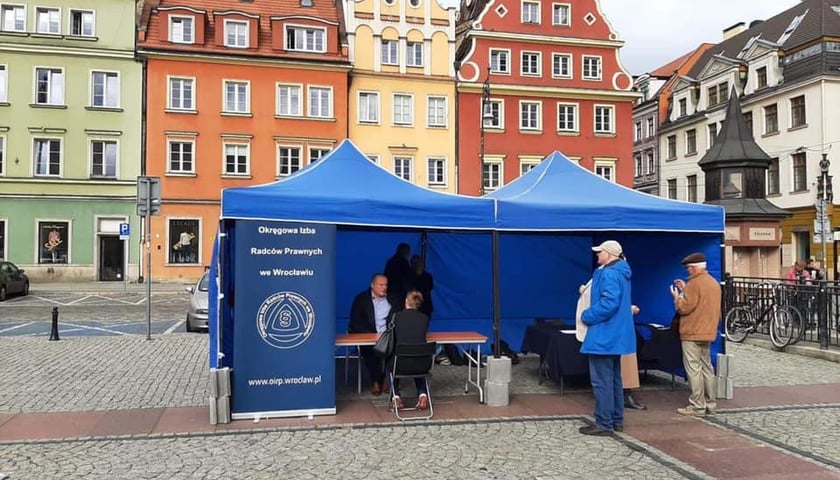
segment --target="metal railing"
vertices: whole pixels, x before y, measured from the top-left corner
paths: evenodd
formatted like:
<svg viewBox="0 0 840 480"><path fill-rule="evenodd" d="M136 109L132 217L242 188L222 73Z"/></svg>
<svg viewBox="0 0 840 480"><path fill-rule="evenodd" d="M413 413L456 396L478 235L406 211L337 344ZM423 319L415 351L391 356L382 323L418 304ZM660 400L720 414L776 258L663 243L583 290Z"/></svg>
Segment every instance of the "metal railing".
<svg viewBox="0 0 840 480"><path fill-rule="evenodd" d="M809 281L801 283L783 279L750 277L739 277L725 276L723 283L723 316L732 306L754 303L762 310L774 303L778 305L792 305L802 314L803 326L801 341L818 343L821 349L828 349L829 345L840 346L840 282L830 281ZM756 333L769 334L767 322L757 326Z"/></svg>

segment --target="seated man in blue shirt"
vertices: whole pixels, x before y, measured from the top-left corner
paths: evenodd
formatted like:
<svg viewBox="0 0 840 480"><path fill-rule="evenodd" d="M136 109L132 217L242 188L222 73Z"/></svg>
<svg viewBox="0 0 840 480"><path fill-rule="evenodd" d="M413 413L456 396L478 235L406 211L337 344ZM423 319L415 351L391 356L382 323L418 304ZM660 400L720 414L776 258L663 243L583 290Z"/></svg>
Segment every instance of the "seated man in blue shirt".
<svg viewBox="0 0 840 480"><path fill-rule="evenodd" d="M387 296L388 282L387 278L384 274L378 273L372 276L370 287L357 295L352 303L348 331L350 333L381 333L386 329L391 313L400 310L400 303ZM377 397L386 389L383 359L374 352L372 346L361 346L359 353L364 361L371 383L371 393Z"/></svg>

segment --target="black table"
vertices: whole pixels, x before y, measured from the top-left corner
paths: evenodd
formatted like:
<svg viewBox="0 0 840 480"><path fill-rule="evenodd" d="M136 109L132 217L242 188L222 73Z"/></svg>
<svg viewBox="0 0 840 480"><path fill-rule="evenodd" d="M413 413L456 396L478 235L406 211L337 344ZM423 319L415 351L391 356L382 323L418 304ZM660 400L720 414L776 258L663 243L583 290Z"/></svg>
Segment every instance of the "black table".
<svg viewBox="0 0 840 480"><path fill-rule="evenodd" d="M539 370L540 384L544 375L549 378L559 382L562 396L564 387L563 380L564 376L583 375L589 375L589 366L587 356L580 353L581 342L576 339L574 326L560 326L549 324L530 325L526 329L521 349L523 353L533 352L540 355L540 365Z"/></svg>

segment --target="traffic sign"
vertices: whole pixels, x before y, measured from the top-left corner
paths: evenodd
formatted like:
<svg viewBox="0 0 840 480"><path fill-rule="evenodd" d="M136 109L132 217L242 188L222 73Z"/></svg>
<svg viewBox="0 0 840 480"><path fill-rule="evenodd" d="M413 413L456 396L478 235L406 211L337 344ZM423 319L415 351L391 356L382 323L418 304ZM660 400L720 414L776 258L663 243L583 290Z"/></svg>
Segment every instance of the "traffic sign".
<svg viewBox="0 0 840 480"><path fill-rule="evenodd" d="M160 213L161 201L161 189L159 177L139 176L137 179L137 185L136 208L138 216L157 215Z"/></svg>
<svg viewBox="0 0 840 480"><path fill-rule="evenodd" d="M120 240L126 240L130 239L130 224L128 223L120 223L119 228L119 232Z"/></svg>

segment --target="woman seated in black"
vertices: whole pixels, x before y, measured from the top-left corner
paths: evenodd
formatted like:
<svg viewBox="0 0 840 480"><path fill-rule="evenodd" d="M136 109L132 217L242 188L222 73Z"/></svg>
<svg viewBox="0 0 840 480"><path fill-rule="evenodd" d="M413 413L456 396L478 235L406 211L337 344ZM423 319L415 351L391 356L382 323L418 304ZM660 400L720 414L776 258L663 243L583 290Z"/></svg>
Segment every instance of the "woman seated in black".
<svg viewBox="0 0 840 480"><path fill-rule="evenodd" d="M394 329L395 345L404 344L416 344L425 343L429 324L428 316L418 310L423 302L423 296L418 290L411 290L406 294L405 303L405 309L396 313L394 317ZM421 410L428 408L428 396L425 383L423 378L418 377L414 379L418 394L418 400L414 408ZM400 395L400 379L393 379L394 403L398 409L404 408ZM388 368L393 369L393 357L388 361Z"/></svg>

